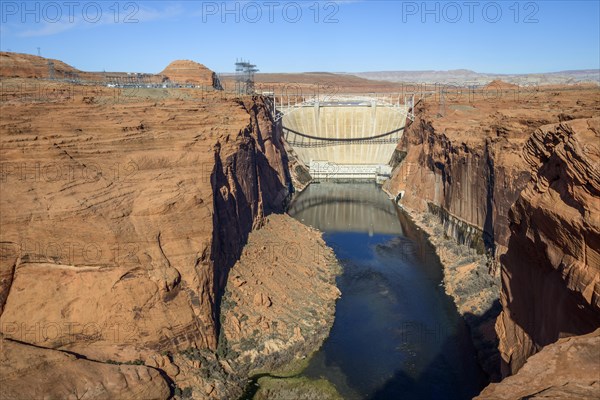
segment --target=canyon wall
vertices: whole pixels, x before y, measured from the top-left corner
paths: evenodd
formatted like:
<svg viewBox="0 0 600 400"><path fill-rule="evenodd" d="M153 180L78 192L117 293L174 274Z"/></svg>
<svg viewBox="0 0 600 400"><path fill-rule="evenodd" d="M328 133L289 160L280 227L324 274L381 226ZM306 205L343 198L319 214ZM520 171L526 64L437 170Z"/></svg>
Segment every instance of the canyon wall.
<svg viewBox="0 0 600 400"><path fill-rule="evenodd" d="M509 213L511 234L507 253L501 257L503 289L501 295L503 310L497 323L504 376L513 374L520 369L528 357L561 337L586 334L600 327L600 168L600 118L574 120L558 124L544 126L537 130L526 143L523 154L532 177Z"/></svg>
<svg viewBox="0 0 600 400"><path fill-rule="evenodd" d="M518 155L519 144L501 135L488 135L475 129L450 134L434 127L422 104L417 111L417 118L407 129L399 147L406 155L386 187L392 193L403 192L401 202L405 207L422 212L428 211L438 215L443 222L449 236L453 237L462 244L472 245L480 252L488 252L494 257L506 250L509 234L507 212L530 177L522 166L523 162ZM469 227L474 228L468 233Z"/></svg>
<svg viewBox="0 0 600 400"><path fill-rule="evenodd" d="M502 382L489 385L476 399L483 400L539 399L590 400L598 399L600 391L600 383L598 379L598 361L600 357L600 329L588 334L560 339L556 342L545 347L538 353L530 357L522 368L516 375L505 378Z"/></svg>
<svg viewBox="0 0 600 400"><path fill-rule="evenodd" d="M215 154L214 169L211 175L211 184L214 195L213 200L213 237L209 254L204 252L201 260L202 270L206 272L204 283L212 282L212 286L201 289L208 294L211 302L216 339L218 333L220 302L227 280L229 270L239 258L251 230L261 227L264 216L274 212L282 213L289 195L290 182L286 154L269 111L269 105L265 104L265 99L256 97L252 100L240 101L238 106L250 115L250 123L236 135L234 141L227 136L215 145Z"/></svg>
<svg viewBox="0 0 600 400"><path fill-rule="evenodd" d="M401 161L384 187L415 219L430 234L445 267L444 284L471 328L484 367L493 380L517 371L529 355L561 337L588 333L598 327L598 248L598 166L594 144L598 141L596 123L592 118L600 109L597 88L585 87L572 90L546 89L527 94L526 99L516 101L515 93L508 92L490 99L454 98L444 105L429 97L415 107L416 119L407 129L398 149ZM490 338L491 327L500 311L497 304L500 297L503 311L496 324L496 338ZM492 341L499 346L494 355L488 351ZM458 249L449 240L463 244ZM483 255L478 262L474 252ZM547 125L562 121L561 125Z"/></svg>
<svg viewBox="0 0 600 400"><path fill-rule="evenodd" d="M26 386L32 399L49 392L58 397L93 393L95 398L135 398L147 392L160 399L179 394L199 399L235 397L246 379L217 354L221 318L220 311L229 271L239 259L252 231L260 230L268 214L283 211L290 192L287 158L269 112L271 106L261 97L242 97L180 89L176 92L139 89L134 93L102 87L81 87L48 80L34 86L26 79L9 79L4 91L2 138L0 297L1 366L4 390L18 398L19 389ZM54 380L44 380L45 366L61 363ZM26 353L30 368L14 358ZM296 268L301 259L288 261L289 268ZM318 233L305 232L306 236L318 241ZM284 217L282 232L292 218ZM305 282L321 279L312 274ZM45 96L58 91L62 96Z"/></svg>

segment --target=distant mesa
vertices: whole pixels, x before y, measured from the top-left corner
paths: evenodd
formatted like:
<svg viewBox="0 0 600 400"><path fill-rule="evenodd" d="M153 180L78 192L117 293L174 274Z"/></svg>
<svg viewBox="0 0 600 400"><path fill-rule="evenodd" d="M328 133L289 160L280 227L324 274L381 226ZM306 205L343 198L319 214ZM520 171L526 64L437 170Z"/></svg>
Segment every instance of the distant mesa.
<svg viewBox="0 0 600 400"><path fill-rule="evenodd" d="M515 89L519 88L519 85L514 84L503 81L499 79L495 79L484 87L485 90L504 90Z"/></svg>
<svg viewBox="0 0 600 400"><path fill-rule="evenodd" d="M600 84L600 75L597 69L563 71L544 73L509 74L489 73L479 73L471 70L463 69L439 71L426 70L428 71L377 71L353 73L354 75L368 79L396 82L427 84L441 84L475 86L479 87L499 81L504 83L517 84L522 86L537 85L589 84L587 83Z"/></svg>
<svg viewBox="0 0 600 400"><path fill-rule="evenodd" d="M28 54L8 52L0 52L0 77L11 78L34 78L42 79L49 78L49 69L48 62L52 62L54 70L59 77L80 74L81 71L61 61Z"/></svg>
<svg viewBox="0 0 600 400"><path fill-rule="evenodd" d="M200 85L217 87L219 86L217 75L212 71L203 65L199 63L189 60L177 60L170 63L160 74L167 77L170 81L179 83Z"/></svg>
<svg viewBox="0 0 600 400"><path fill-rule="evenodd" d="M87 72L79 70L61 61L28 54L9 52L0 52L0 77L7 78L46 79L52 78L59 79L80 79L85 81L106 82L111 82L115 81L133 83L155 83L167 80L175 84L208 86L220 89L221 85L216 74L202 64L189 60L177 60L172 62L159 74L115 72Z"/></svg>

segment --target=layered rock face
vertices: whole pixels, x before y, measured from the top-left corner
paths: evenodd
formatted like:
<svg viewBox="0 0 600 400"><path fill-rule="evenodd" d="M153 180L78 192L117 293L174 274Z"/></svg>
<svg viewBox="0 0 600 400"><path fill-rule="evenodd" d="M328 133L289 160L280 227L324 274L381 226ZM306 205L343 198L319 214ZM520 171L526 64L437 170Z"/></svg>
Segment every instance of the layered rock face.
<svg viewBox="0 0 600 400"><path fill-rule="evenodd" d="M541 127L531 137L524 147L524 157L531 172L531 181L522 192L510 212L511 234L507 253L501 258L503 287L501 297L503 310L496 324L500 340L503 375L515 374L531 354L562 337L588 333L600 327L600 219L600 118L575 120Z"/></svg>
<svg viewBox="0 0 600 400"><path fill-rule="evenodd" d="M599 247L597 239L597 182L595 155L587 160L584 152L596 152L595 122L583 129L600 110L597 87L574 87L569 90L558 88L542 88L530 93L524 89L504 88L490 98L478 98L476 93L452 93L442 102L431 96L415 106L416 119L407 129L398 149L400 162L385 188L391 195L401 197L399 201L433 237L445 267L445 286L471 327L484 366L493 379L501 378L500 364L504 364L503 373L514 372L531 353L563 336L590 332L596 325L599 311L591 306L596 301L598 272L596 255ZM491 339L492 326L498 314L499 283L491 286L490 282L497 279L501 259L503 264L502 277L502 299L505 310L497 325L499 339ZM554 181L560 187L546 195L548 207L530 193L529 185ZM567 120L561 129L571 130L581 127L579 136L564 133L553 136L536 131L538 127ZM554 147L563 140L580 149L561 151L549 162ZM546 163L544 177L554 170L552 177L538 178L541 163ZM494 342L500 345L500 354L487 351ZM517 317L510 317L511 304L518 310ZM449 240L467 245L457 249ZM526 335L516 319L528 326ZM475 251L488 257L478 258L473 255ZM516 238L516 232L521 232L523 240ZM534 206L526 199L535 198ZM508 211L515 204L511 217ZM552 163L561 159L572 161Z"/></svg>
<svg viewBox="0 0 600 400"><path fill-rule="evenodd" d="M3 110L9 122L3 126L4 173L2 204L3 216L3 242L7 269L15 269L8 295L1 320L5 336L22 335L21 322L60 323L67 320L78 321L80 330L91 322L102 330L101 338L86 346L114 347L127 336L145 335L147 344L157 346L168 340L175 346L183 345L216 348L216 299L225 282L212 284L215 265L220 266L220 243L214 243L213 221L220 218L223 185L217 166L236 161L240 167L228 175L248 183L235 194L228 196L230 205L241 204L223 225L235 224L237 217L251 221L235 229L242 242L252 227L252 221L266 213L257 192L264 190L275 199L271 186L286 190L285 178L273 173L265 154L259 166L256 153L260 151L256 121L252 122L248 111L233 101L202 105L192 110L172 102L160 105L143 101L120 104L102 103L113 100L100 97L97 104L88 104L81 100L50 104L38 103L8 105ZM48 346L67 346L76 353L78 345L62 335L54 340L36 334L32 343ZM107 330L112 323L130 327L135 334L129 335L119 332L116 344ZM42 301L47 296L53 301Z"/></svg>
<svg viewBox="0 0 600 400"><path fill-rule="evenodd" d="M159 370L141 365L113 365L79 358L64 352L40 348L0 338L0 373L2 381L2 399L19 399L54 398L66 398L70 394L72 398L117 399L141 399L156 400L168 398L171 392L169 385L161 375ZM64 379L70 377L76 379Z"/></svg>
<svg viewBox="0 0 600 400"><path fill-rule="evenodd" d="M394 194L403 192L401 203L406 207L420 212L431 211L438 214L445 223L447 234L463 244L472 245L482 253L488 251L495 257L498 245L505 250L509 234L507 212L529 177L518 154L521 140L511 140L510 136L487 132L477 125L460 127L460 118L468 118L468 113L480 113L475 108L464 115L455 115L451 126L442 125L437 128L438 122L431 114L435 112L435 104L420 105L417 111L417 119L408 127L399 149L407 154L387 185L388 190ZM469 233L469 227L475 228Z"/></svg>
<svg viewBox="0 0 600 400"><path fill-rule="evenodd" d="M2 382L3 392L17 393L20 387L29 386L28 398L40 398L45 392L63 398L88 391L98 398L164 398L183 392L197 399L229 397L229 387L243 385L244 376L230 368L216 353L220 328L220 306L230 268L237 262L252 230L262 228L266 214L282 211L289 192L287 160L265 100L180 89L175 97L143 89L133 92L91 86L72 88L60 82L47 82L48 87L66 95L46 97L26 80L10 80L5 88L20 87L3 98L1 134L2 142L0 296L0 330L3 336L2 359L3 375L11 378ZM65 364L53 380L45 380L46 365ZM27 363L40 366L23 371L23 364L14 358L22 352L28 354ZM300 260L291 260L292 269Z"/></svg>
<svg viewBox="0 0 600 400"><path fill-rule="evenodd" d="M252 230L261 226L265 215L274 212L282 212L289 193L289 182L286 155L264 99L257 98L251 101L239 101L239 107L250 115L250 124L237 134L236 140L231 140L229 135L216 144L214 167L211 177L211 185L214 193L213 208L213 238L210 251L203 253L200 263L202 271L206 271L205 282L212 282L212 286L201 289L208 293L213 305L214 327L218 327L219 321L220 297L225 287L229 270L239 258L243 247L247 241L248 235Z"/></svg>
<svg viewBox="0 0 600 400"><path fill-rule="evenodd" d="M560 339L556 342L545 347L537 354L530 357L520 371L514 376L508 377L499 383L489 385L477 398L481 400L538 399L561 399L570 400L574 399L587 400L598 399L600 392L600 383L598 379L598 361L600 357L600 329L592 333L581 336Z"/></svg>
<svg viewBox="0 0 600 400"><path fill-rule="evenodd" d="M405 207L418 211L429 211L432 205L442 208L446 215L446 219L467 224L481 231L484 246L496 259L505 252L510 234L508 212L521 191L530 180L530 171L520 152L531 134L540 126L565 120L593 117L600 107L597 97L597 87L582 86L568 90L557 88L543 88L531 91L526 88L506 89L476 93L463 92L447 94L444 103L440 105L439 93L418 103L415 110L416 119L407 127L398 149L403 158L386 187L393 195L403 192L402 203ZM448 227L448 234L458 230Z"/></svg>

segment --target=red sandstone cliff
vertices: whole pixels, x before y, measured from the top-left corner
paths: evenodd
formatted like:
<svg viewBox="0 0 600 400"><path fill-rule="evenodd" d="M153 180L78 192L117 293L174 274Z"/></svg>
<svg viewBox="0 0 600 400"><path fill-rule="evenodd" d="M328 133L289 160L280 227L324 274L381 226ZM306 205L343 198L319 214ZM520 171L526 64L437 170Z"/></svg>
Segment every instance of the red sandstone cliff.
<svg viewBox="0 0 600 400"><path fill-rule="evenodd" d="M545 347L538 353L530 357L516 375L505 378L502 382L489 385L476 399L482 400L542 399L587 400L594 400L599 398L600 392L600 383L598 379L598 373L600 354L600 329L592 333L581 336L560 339L556 342Z"/></svg>
<svg viewBox="0 0 600 400"><path fill-rule="evenodd" d="M23 78L49 78L49 62L53 63L53 68L55 73L55 77L60 78L70 75L83 73L79 70L59 60L45 58L28 54L8 52L0 52L0 77L12 78L16 77Z"/></svg>
<svg viewBox="0 0 600 400"><path fill-rule="evenodd" d="M165 399L185 387L198 399L235 397L245 378L216 355L220 326L220 300L225 290L228 273L241 256L242 248L270 213L283 210L289 183L285 154L264 99L205 93L197 100L193 88L177 92L190 101L167 95L156 101L142 90L125 95L121 90L87 86L73 91L65 83L43 81L50 88L65 92L69 95L44 98L28 80L9 80L2 109L3 117L0 128L2 149L0 259L0 365L3 377L2 392L16 393L26 385L29 398L37 398L48 392L59 398L93 392L99 398L134 398L148 394ZM53 381L42 380L53 363L60 363ZM324 247L316 232L303 233L317 246ZM287 216L278 221L278 232L285 232L290 222ZM310 275L302 283L309 285L323 276ZM291 269L305 259L288 260ZM20 361L14 358L27 352L28 358ZM256 247L266 241L258 236ZM285 313L293 315L293 303ZM323 330L332 322L323 320ZM303 290L299 285L288 290Z"/></svg>
<svg viewBox="0 0 600 400"><path fill-rule="evenodd" d="M447 101L445 105L429 98L417 105L415 122L407 128L399 148L401 161L385 188L393 195L402 194L401 205L410 211L434 213L441 228L426 227L431 234L435 232L490 255L489 270L477 266L469 252L455 249L443 237L432 237L446 266L444 284L477 337L485 339L478 345L485 368L494 378L501 368L504 375L516 372L528 356L561 337L586 333L599 326L598 296L600 275L597 256L600 248L598 237L598 136L597 119L590 119L600 111L597 87L569 91L548 88L528 94L525 100L517 100L523 93L506 92L492 100L472 99L471 94ZM502 261L502 314L497 323L500 357L488 352L490 327L497 313L491 306L499 295L499 287L489 287L489 272L494 273ZM571 121L539 130L540 126L560 121ZM424 218L417 217L420 223L428 225Z"/></svg>
<svg viewBox="0 0 600 400"><path fill-rule="evenodd" d="M509 215L511 232L507 252L502 258L502 289L501 298L503 309L496 326L500 339L503 375L510 375L519 370L529 356L562 337L588 333L600 327L600 171L600 118L575 120L541 127L533 134L524 147L524 156L532 178L513 206Z"/></svg>

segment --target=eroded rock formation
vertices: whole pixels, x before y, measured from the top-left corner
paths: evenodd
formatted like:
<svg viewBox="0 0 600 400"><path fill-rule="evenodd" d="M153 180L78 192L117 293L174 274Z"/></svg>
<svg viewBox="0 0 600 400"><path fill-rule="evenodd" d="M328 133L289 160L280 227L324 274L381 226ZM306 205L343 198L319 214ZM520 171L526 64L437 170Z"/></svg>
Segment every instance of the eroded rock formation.
<svg viewBox="0 0 600 400"><path fill-rule="evenodd" d="M49 78L50 70L48 64L50 61L53 65L53 69L57 77L61 77L70 74L79 74L82 72L75 68L59 60L45 58L28 54L8 52L0 52L0 76L10 78Z"/></svg>
<svg viewBox="0 0 600 400"><path fill-rule="evenodd" d="M106 391L97 390L97 398L133 398L150 390L157 399L184 393L197 399L235 397L247 378L217 354L221 302L230 269L236 264L252 231L262 227L268 214L282 211L289 194L288 162L265 99L181 89L160 93L142 89L134 91L44 81L44 88L62 95L52 97L25 79L10 79L3 92L1 209L0 306L0 330L3 336L3 375L11 378L2 382L3 391L14 394L23 386L29 386L28 398L38 398L47 392L63 398L106 385ZM53 380L44 380L45 368L30 368L24 374L22 362L14 359L22 347L31 365L50 365L45 360L58 360L64 364ZM283 232L295 222L284 216L278 227ZM290 269L306 259L289 260ZM318 233L306 231L306 236L318 240ZM304 278L307 283L321 278L315 275ZM334 297L328 297L327 309L333 307ZM268 294L259 303L271 302Z"/></svg>
<svg viewBox="0 0 600 400"><path fill-rule="evenodd" d="M265 225L259 230L253 232L239 260L231 270L221 310L222 327L218 352L236 372L246 376L267 372L287 370L287 365L297 363L318 349L327 337L334 318L335 302L340 293L335 284L335 276L341 272L332 250L326 246L319 233L295 220L289 221L289 216L271 215L264 221Z"/></svg>
<svg viewBox="0 0 600 400"><path fill-rule="evenodd" d="M510 212L511 232L507 253L501 258L503 288L501 297L503 309L496 326L499 334L502 359L503 375L510 375L519 370L529 356L562 337L589 333L600 326L600 169L600 118L574 120L542 127L533 134L524 146L524 157L531 172L531 181L522 192Z"/></svg>
<svg viewBox="0 0 600 400"><path fill-rule="evenodd" d="M481 400L522 399L570 399L590 400L597 399L600 392L600 383L598 379L598 364L600 357L600 330L581 336L560 339L556 342L545 347L537 354L531 356L517 374L506 378L502 382L489 385L477 398Z"/></svg>
<svg viewBox="0 0 600 400"><path fill-rule="evenodd" d="M598 202L597 119L591 119L600 109L597 87L577 87L573 89L543 88L532 93L524 89L505 87L491 98L477 98L477 93L454 93L445 103L430 97L416 106L416 120L408 127L398 150L401 161L386 187L429 233L446 268L444 281L447 290L454 298L459 310L470 324L484 366L493 379L500 379L500 363L504 374L516 372L528 356L561 337L586 333L598 326L599 311L597 307L599 270L598 263ZM500 355L489 352L491 327L498 313L496 305L500 286L487 284L499 273L500 260L502 264L502 303L504 310L497 324ZM467 245L458 249L448 239ZM472 250L486 256L477 260ZM547 125L569 120L559 125Z"/></svg>
<svg viewBox="0 0 600 400"><path fill-rule="evenodd" d="M189 60L177 60L170 63L160 74L161 75L167 77L170 81L182 84L188 83L213 87L216 88L220 88L220 83L215 73L203 65L199 63Z"/></svg>
<svg viewBox="0 0 600 400"><path fill-rule="evenodd" d="M0 373L3 399L71 398L78 399L84 398L105 399L124 399L135 400L139 399L158 400L168 398L171 392L169 384L161 375L161 370L141 365L115 365L83 359L61 351L41 348L0 338Z"/></svg>

